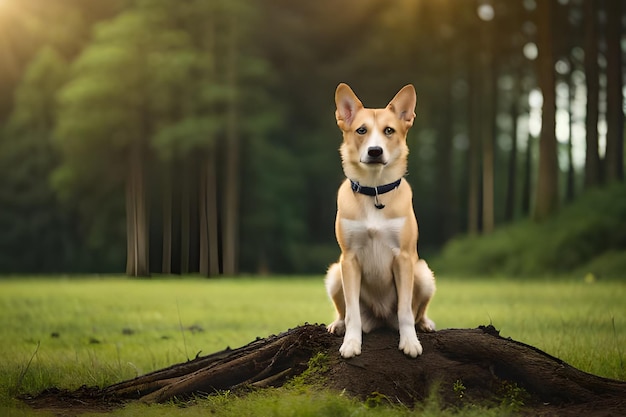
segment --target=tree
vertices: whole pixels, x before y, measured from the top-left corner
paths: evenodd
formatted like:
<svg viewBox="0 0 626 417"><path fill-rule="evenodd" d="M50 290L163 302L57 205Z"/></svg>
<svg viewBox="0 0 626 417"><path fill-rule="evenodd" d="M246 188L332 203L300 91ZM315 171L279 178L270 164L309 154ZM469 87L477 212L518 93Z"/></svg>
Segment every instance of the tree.
<svg viewBox="0 0 626 417"><path fill-rule="evenodd" d="M252 7L245 2L214 3L196 2L186 4L184 8L178 9L177 24L190 35L194 51L198 57L173 100L180 102L180 97L187 97L181 117L174 117L155 137L154 145L163 161L175 161L183 172L180 198L181 204L181 271L199 271L202 275L215 276L222 273L232 275L238 273L240 262L240 234L248 234L246 242L255 242L258 236L265 236L263 228L252 231L242 228L242 214L239 201L243 189L248 194L257 195L262 176L256 169L267 171L268 167L253 163L265 150L250 155L243 151L248 148L258 149L257 142L265 143L264 137L276 122L276 104L267 98L265 91L270 79L268 67L247 40L255 35L249 27L254 15ZM250 175L252 185L242 184L239 179L248 166L255 169ZM268 210L253 205L247 215L267 215ZM188 263L189 251L199 253L199 264ZM260 190L272 190L272 186L264 186ZM271 158L263 158L265 164Z"/></svg>
<svg viewBox="0 0 626 417"><path fill-rule="evenodd" d="M385 106L389 92L407 83L415 84L419 98L415 130L411 132L408 181L412 182L423 245L434 251L454 232L455 224L467 224L471 233L491 230L501 218L515 218L520 196L527 215L532 201L553 207L559 199L553 176L560 175L553 155L560 150L544 138L552 122L550 99L553 68L544 58L548 38L554 59L574 61L571 91L581 91L582 46L585 50L585 78L588 83L586 188L619 171L623 144L619 84L619 50L614 20L607 21L607 51L603 47L598 8L605 8L610 19L623 14L616 2L578 1L551 5L560 25L539 37L540 69L527 71L520 51L536 42L537 26L543 31L545 23L530 22L535 15L543 20L547 1L413 2L387 3L374 0L347 0L348 17L327 2L191 0L174 4L173 0L113 0L99 4L77 0L50 0L44 9L38 0L22 0L0 13L0 125L9 113L26 113L11 98L25 67L42 44L50 45L72 65L70 80L60 95L59 121L51 120L61 158L51 163L55 188L65 200L64 215L72 217L79 210L81 222L71 226L85 249L98 247L98 253L120 265L126 239L128 272L197 272L209 276L240 271L320 272L337 255L332 230L336 186L342 178L337 149L339 137L332 116L332 92L340 80L361 91L368 106ZM511 105L510 79L520 81L522 96L537 83L544 93L544 134L533 146L517 149L506 140L512 129L510 119L523 121L529 110L520 102L519 119ZM607 53L608 127L606 157L602 162L597 154L601 59ZM566 195L573 195L580 143L572 141ZM6 161L19 136L6 126L1 137ZM2 170L5 184L20 177L10 160ZM43 140L30 140L34 155L45 148ZM63 15L66 25L44 25ZM27 230L27 226L8 226L6 230ZM578 96L570 113L579 112ZM580 119L570 118L575 133ZM585 30L564 30L565 21L577 29ZM93 22L114 16L96 27ZM83 236L75 228L89 230Z"/></svg>
<svg viewBox="0 0 626 417"><path fill-rule="evenodd" d="M478 59L472 49L468 48L468 81L469 87L467 116L468 122L468 196L468 233L471 235L478 235L480 228L480 196L481 192L480 179L480 139L481 135L480 128L480 101L479 81L480 67Z"/></svg>
<svg viewBox="0 0 626 417"><path fill-rule="evenodd" d="M216 145L201 154L199 173L199 188L198 192L199 198L199 273L204 276L217 276L220 272L219 239L218 202L217 150ZM200 48L215 56L217 55L217 37L215 8L211 8L205 20L199 24L200 34L195 36L200 40ZM216 79L217 69L215 59L211 59L204 72L206 79L210 82ZM209 103L207 111L212 114L217 110Z"/></svg>
<svg viewBox="0 0 626 417"><path fill-rule="evenodd" d="M168 275L176 267L178 272L185 273L198 270L204 275L219 275L218 242L217 199L218 179L216 175L218 150L216 136L220 126L220 116L217 111L225 93L217 78L216 57L220 52L217 48L215 22L219 20L220 2L207 3L194 1L179 5L173 11L169 2L146 0L140 3L141 7L168 17L162 22L172 31L187 40L184 48L166 49L159 56L158 67L162 69L157 88L162 105L155 117L158 122L151 144L157 155L157 165L164 167L156 180L156 192L161 195L162 233L161 271ZM196 252L199 256L199 268L194 261Z"/></svg>
<svg viewBox="0 0 626 417"><path fill-rule="evenodd" d="M16 91L15 105L8 121L3 137L0 141L0 220L3 232L0 236L0 269L16 272L24 269L38 272L59 271L71 267L72 253L76 250L70 214L58 201L49 183L49 177L59 159L51 142L51 132L55 124L56 93L67 78L67 62L52 48L43 48L34 58L28 67L22 81Z"/></svg>
<svg viewBox="0 0 626 417"><path fill-rule="evenodd" d="M268 124L259 122L257 116L267 114L266 108L251 108L248 104L262 89L266 69L242 45L239 19L246 16L244 4L207 4L203 2L187 3L173 11L162 1L144 0L98 29L93 44L75 61L72 81L63 89L60 127L57 132L61 149L66 157L63 169L58 174L60 187L77 190L79 178L108 182L113 190L125 185L127 252L127 273L131 275L147 275L154 256L150 256L148 245L150 194L160 195L162 238L161 267L165 273L171 273L173 256L180 253L180 261L174 265L183 273L198 271L212 275L218 274L221 262L224 273L235 274L238 269L240 215L239 211L241 140L265 134ZM113 176L97 164L84 166L81 161L95 158L94 151L101 151L100 159L123 164ZM108 132L115 132L113 146L107 146ZM219 161L223 160L224 172L218 173ZM229 58L221 61L213 58L224 54ZM82 168L90 172L80 175ZM217 233L221 223L222 234Z"/></svg>
<svg viewBox="0 0 626 417"><path fill-rule="evenodd" d="M14 107L13 96L14 89L21 82L21 76L32 59L45 47L50 47L66 59L72 59L84 45L84 41L88 36L90 28L95 22L109 17L118 11L125 0L112 0L104 2L85 2L81 0L51 0L46 2L45 6L38 0L26 0L12 1L1 1L0 8L0 76L0 121L4 120ZM62 20L63 24L53 25L48 23Z"/></svg>
<svg viewBox="0 0 626 417"><path fill-rule="evenodd" d="M97 184L96 193L106 190L116 193L121 185L125 186L127 254L127 274L135 276L147 276L149 272L147 173L150 156L150 142L157 128L155 117L164 111L163 107L170 105L164 92L174 90L173 84L181 81L180 77L187 75L185 71L171 71L175 64L185 66L191 58L186 52L188 40L181 32L163 30L158 26L165 25L167 15L153 9L128 11L98 28L94 41L74 63L71 80L61 93L59 123L56 133L58 144L64 156L63 165L57 173L57 185L61 190L88 191L80 196L84 199L94 198L93 183ZM173 65L163 66L171 50L179 52Z"/></svg>
<svg viewBox="0 0 626 417"><path fill-rule="evenodd" d="M555 4L551 0L537 3L538 29L538 47L539 51L538 66L538 79L543 97L541 134L539 144L539 161L536 197L533 218L538 221L544 220L557 210L559 202L556 127L556 102L554 60L552 27Z"/></svg>
<svg viewBox="0 0 626 417"><path fill-rule="evenodd" d="M439 182L437 193L437 201L439 206L443 208L440 212L438 229L442 240L446 240L456 233L455 227L456 221L454 217L453 202L453 129L456 116L454 111L443 111L439 120L440 124L438 130L440 134L437 143L437 166ZM453 81L454 49L453 39L454 33L451 29L455 20L454 9L449 1L440 2L441 30L443 34L440 40L440 49L445 52L441 64L441 72L443 81L445 85L451 86ZM439 106L444 109L452 109L452 88L448 87L442 93Z"/></svg>
<svg viewBox="0 0 626 417"><path fill-rule="evenodd" d="M585 117L586 137L585 183L585 188L590 188L598 185L601 181L601 169L599 151L598 129L599 101L599 75L598 56L597 1L593 0L584 0L584 13L585 19L584 58L585 76L587 91L586 118Z"/></svg>
<svg viewBox="0 0 626 417"><path fill-rule="evenodd" d="M574 65L573 60L569 59L569 67L566 80L568 91L567 104L568 102L568 130L567 153L568 167L566 181L566 185L565 200L569 202L573 201L575 198L575 170L573 154L573 143L574 113L573 104L575 84L574 84L573 79Z"/></svg>
<svg viewBox="0 0 626 417"><path fill-rule="evenodd" d="M607 94L607 137L605 163L606 177L607 182L616 181L622 181L624 177L624 110L622 62L622 51L621 47L622 33L622 22L624 5L622 1L606 2L608 20L606 34L607 42L607 84L606 88Z"/></svg>
<svg viewBox="0 0 626 417"><path fill-rule="evenodd" d="M232 12L227 15L225 69L225 83L229 90L226 113L225 140L225 176L224 197L222 210L223 218L222 229L223 247L223 271L225 275L234 275L238 273L239 251L238 245L240 228L239 223L240 205L239 201L240 185L239 173L240 167L240 135L238 127L239 110L238 105L238 87L239 77L238 73L240 33L238 16Z"/></svg>
<svg viewBox="0 0 626 417"><path fill-rule="evenodd" d="M11 272L90 271L110 271L119 261L115 249L105 244L108 235L115 235L115 230L97 226L107 222L102 218L92 220L92 233L86 233L82 223L76 222L77 206L69 201L62 201L51 186L49 177L59 164L60 157L52 142L52 132L56 123L56 101L54 95L62 83L59 77L59 68L67 66L84 45L93 24L112 15L119 9L121 1L115 0L94 4L73 0L52 0L43 5L38 0L0 1L0 127L3 131L0 147L1 170L0 187L0 210L8 214L0 222L8 221L1 239L7 241L7 247L0 249L6 262L0 262L0 270ZM48 23L62 21L58 26ZM70 76L65 69L64 78Z"/></svg>
<svg viewBox="0 0 626 417"><path fill-rule="evenodd" d="M504 217L507 222L513 221L515 212L515 207L517 188L517 177L518 141L517 128L519 112L519 101L518 96L521 90L521 89L516 83L514 94L511 105L511 118L512 122L511 133L511 148L507 165L508 165L507 186L505 205L505 213Z"/></svg>
<svg viewBox="0 0 626 417"><path fill-rule="evenodd" d="M489 19L482 23L481 38L481 72L482 76L480 82L482 89L481 139L482 149L482 231L487 234L493 232L495 225L495 177L495 170L494 161L495 157L494 140L494 126L496 113L495 104L495 78L496 78L493 34L495 30L494 23Z"/></svg>

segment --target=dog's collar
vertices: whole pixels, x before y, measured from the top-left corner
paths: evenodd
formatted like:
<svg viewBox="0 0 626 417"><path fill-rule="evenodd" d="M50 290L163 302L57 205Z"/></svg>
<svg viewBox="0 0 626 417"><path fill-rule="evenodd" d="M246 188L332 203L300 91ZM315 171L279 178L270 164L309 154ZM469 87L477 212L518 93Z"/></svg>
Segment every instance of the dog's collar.
<svg viewBox="0 0 626 417"><path fill-rule="evenodd" d="M376 208L381 209L385 207L385 205L381 204L378 199L378 195L384 194L398 188L401 182L402 178L401 178L391 183L375 187L362 186L356 181L350 179L351 188L354 192L362 194L369 196L373 196L375 200L374 204Z"/></svg>

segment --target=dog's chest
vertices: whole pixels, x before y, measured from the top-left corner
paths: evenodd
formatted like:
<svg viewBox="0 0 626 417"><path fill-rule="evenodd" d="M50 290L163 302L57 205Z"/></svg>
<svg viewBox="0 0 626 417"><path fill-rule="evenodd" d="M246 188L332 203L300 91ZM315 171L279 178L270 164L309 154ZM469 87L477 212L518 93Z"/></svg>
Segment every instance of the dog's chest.
<svg viewBox="0 0 626 417"><path fill-rule="evenodd" d="M366 216L361 220L340 219L344 241L348 248L356 253L359 260L364 270L371 269L387 268L400 250L400 238L406 219L405 217L392 218L386 218L380 209L375 211L368 211Z"/></svg>

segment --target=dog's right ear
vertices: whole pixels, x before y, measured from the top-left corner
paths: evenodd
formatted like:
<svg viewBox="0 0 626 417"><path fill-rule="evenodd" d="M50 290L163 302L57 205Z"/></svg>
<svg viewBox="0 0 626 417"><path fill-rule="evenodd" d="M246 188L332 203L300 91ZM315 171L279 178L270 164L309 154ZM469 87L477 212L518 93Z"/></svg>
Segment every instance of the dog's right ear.
<svg viewBox="0 0 626 417"><path fill-rule="evenodd" d="M344 83L340 83L337 88L335 93L336 111L336 118L339 128L343 130L348 130L354 120L357 111L363 108L363 106L361 102L350 87Z"/></svg>

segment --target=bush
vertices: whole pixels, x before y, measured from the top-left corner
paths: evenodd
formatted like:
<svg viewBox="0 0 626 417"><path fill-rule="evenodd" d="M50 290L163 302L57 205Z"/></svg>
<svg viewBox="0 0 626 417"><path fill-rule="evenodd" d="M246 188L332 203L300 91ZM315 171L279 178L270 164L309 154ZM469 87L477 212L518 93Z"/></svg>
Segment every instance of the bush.
<svg viewBox="0 0 626 417"><path fill-rule="evenodd" d="M583 271L606 276L626 278L624 266L626 262L626 187L623 183L587 192L575 202L562 208L558 214L542 223L535 223L525 219L512 225L500 227L490 235L474 237L463 236L455 239L447 244L437 258L433 260L433 267L439 272L463 275L491 275L500 274L516 276L522 276L550 274L564 274Z"/></svg>

